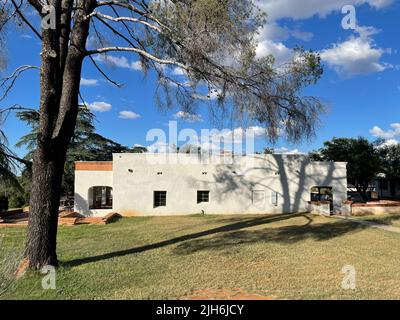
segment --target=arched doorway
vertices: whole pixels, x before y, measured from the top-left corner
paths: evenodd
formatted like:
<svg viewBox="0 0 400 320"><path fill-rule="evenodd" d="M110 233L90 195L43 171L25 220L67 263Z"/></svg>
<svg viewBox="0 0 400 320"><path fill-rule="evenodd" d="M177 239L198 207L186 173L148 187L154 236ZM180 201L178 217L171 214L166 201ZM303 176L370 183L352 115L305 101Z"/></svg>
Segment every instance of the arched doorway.
<svg viewBox="0 0 400 320"><path fill-rule="evenodd" d="M333 211L333 196L332 187L326 186L315 186L311 188L311 202L328 201L330 202L330 210Z"/></svg>
<svg viewBox="0 0 400 320"><path fill-rule="evenodd" d="M113 207L113 201L112 188L107 186L94 186L89 189L89 209L112 209Z"/></svg>

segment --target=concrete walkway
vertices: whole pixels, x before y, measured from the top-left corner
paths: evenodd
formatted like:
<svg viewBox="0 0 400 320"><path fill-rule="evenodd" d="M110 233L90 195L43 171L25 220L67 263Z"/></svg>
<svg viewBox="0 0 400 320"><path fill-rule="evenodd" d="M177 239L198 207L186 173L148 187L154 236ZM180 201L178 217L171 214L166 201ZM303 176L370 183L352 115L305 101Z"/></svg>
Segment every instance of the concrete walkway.
<svg viewBox="0 0 400 320"><path fill-rule="evenodd" d="M387 231L396 233L400 233L400 228L388 225L381 224L374 222L356 219L355 218L337 215L333 215L332 218L340 219L344 220L348 220L359 224L368 226L374 228L381 229Z"/></svg>

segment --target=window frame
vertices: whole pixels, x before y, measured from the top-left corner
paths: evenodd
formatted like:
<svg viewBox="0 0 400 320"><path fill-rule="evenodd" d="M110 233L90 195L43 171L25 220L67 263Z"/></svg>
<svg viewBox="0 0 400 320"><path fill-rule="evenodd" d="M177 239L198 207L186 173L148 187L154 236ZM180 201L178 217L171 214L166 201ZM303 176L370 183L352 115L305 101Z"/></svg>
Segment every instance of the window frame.
<svg viewBox="0 0 400 320"><path fill-rule="evenodd" d="M209 203L210 201L210 190L197 190L197 203ZM203 196L206 195L205 197Z"/></svg>
<svg viewBox="0 0 400 320"><path fill-rule="evenodd" d="M168 206L167 205L167 191L161 190L157 190L153 191L153 208L164 207Z"/></svg>
<svg viewBox="0 0 400 320"><path fill-rule="evenodd" d="M279 193L275 191L272 190L271 193L271 205L276 206L278 206L279 202Z"/></svg>
<svg viewBox="0 0 400 320"><path fill-rule="evenodd" d="M113 208L113 188L108 186L92 186L94 187L90 187L89 191L90 193L90 197L89 210L112 210Z"/></svg>

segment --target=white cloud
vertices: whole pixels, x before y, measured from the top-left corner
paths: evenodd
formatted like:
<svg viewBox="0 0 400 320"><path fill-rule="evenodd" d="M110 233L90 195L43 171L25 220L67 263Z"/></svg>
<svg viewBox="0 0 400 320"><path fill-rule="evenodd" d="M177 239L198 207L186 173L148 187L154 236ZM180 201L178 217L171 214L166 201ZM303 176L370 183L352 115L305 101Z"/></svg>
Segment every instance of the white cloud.
<svg viewBox="0 0 400 320"><path fill-rule="evenodd" d="M183 68L177 67L173 69L172 73L173 75L182 76L186 76L187 74L186 72Z"/></svg>
<svg viewBox="0 0 400 320"><path fill-rule="evenodd" d="M126 111L120 111L119 114L118 118L123 119L136 119L141 117L140 115L132 111L128 111L124 110Z"/></svg>
<svg viewBox="0 0 400 320"><path fill-rule="evenodd" d="M268 22L260 31L258 38L257 57L264 57L271 53L275 58L277 66L292 59L293 57L293 50L285 45L283 41L287 40L290 36L304 41L308 41L312 39L313 33L301 30L298 27L292 30L281 26L277 23L282 19L302 20L317 16L323 18L334 12L340 12L344 5L351 5L358 6L367 4L376 9L381 9L393 4L394 0L303 0L258 0L259 7L268 14ZM362 39L352 38L343 43L336 44L331 48L323 51L325 60L329 65L346 77L356 74L363 74L371 72L382 71L388 67L388 65L379 61L385 50L375 47L370 39L367 41L365 35L362 35L363 30L358 30ZM361 50L365 57L351 58L351 50Z"/></svg>
<svg viewBox="0 0 400 320"><path fill-rule="evenodd" d="M400 123L393 123L390 125L391 129L385 131L378 126L374 126L370 131L370 132L374 137L383 139L387 140L391 140L397 137L400 137Z"/></svg>
<svg viewBox="0 0 400 320"><path fill-rule="evenodd" d="M238 146L244 148L246 141L246 134L250 129L253 133L255 138L261 138L265 136L266 132L265 128L258 126L251 126L246 129L241 127L238 127L232 130L230 129L224 129L220 130L216 129L212 129L204 136L200 136L194 130L192 135L186 137L190 139L184 144L189 144L200 148L205 151L221 152L222 151L240 151L234 149ZM148 146L148 150L152 153L156 152L161 153L165 153L176 152L174 145L169 145L165 140L160 140Z"/></svg>
<svg viewBox="0 0 400 320"><path fill-rule="evenodd" d="M356 31L359 35L358 37L352 36L347 40L341 43L333 44L332 48L326 49L321 51L321 58L341 76L345 78L376 72L381 72L391 67L388 63L381 62L382 55L391 51L380 48L375 45L371 36L379 31L372 27L358 27Z"/></svg>
<svg viewBox="0 0 400 320"><path fill-rule="evenodd" d="M148 152L151 153L174 153L176 152L176 148L163 141L158 141L147 147Z"/></svg>
<svg viewBox="0 0 400 320"><path fill-rule="evenodd" d="M266 135L266 129L262 127L258 126L251 126L246 129L241 127L238 127L232 130L228 129L220 130L212 130L210 136L210 140L214 143L222 141L225 143L242 143L245 138L246 138L246 134L253 134L255 138L259 138Z"/></svg>
<svg viewBox="0 0 400 320"><path fill-rule="evenodd" d="M129 59L124 56L119 56L103 55L99 55L94 58L95 60L103 63L107 63L113 66L114 67L128 69L134 71L141 71L142 69L142 65L140 61L136 61L132 62L128 60Z"/></svg>
<svg viewBox="0 0 400 320"><path fill-rule="evenodd" d="M208 92L210 93L206 96L207 95L197 94L193 94L193 98L200 100L215 100L222 96L222 90L220 89L212 89Z"/></svg>
<svg viewBox="0 0 400 320"><path fill-rule="evenodd" d="M297 149L289 149L285 147L280 147L282 148L275 148L274 150L274 154L303 154L305 153L301 152Z"/></svg>
<svg viewBox="0 0 400 320"><path fill-rule="evenodd" d="M275 59L275 64L279 66L288 61L292 59L294 55L294 51L285 46L282 42L276 42L269 40L266 40L259 42L257 47L256 50L256 57L259 58L265 57L269 55L273 55Z"/></svg>
<svg viewBox="0 0 400 320"><path fill-rule="evenodd" d="M100 80L94 79L88 79L82 78L81 81L81 85L84 86L97 86L99 81Z"/></svg>
<svg viewBox="0 0 400 320"><path fill-rule="evenodd" d="M88 103L88 108L93 111L96 112L106 112L111 110L112 109L112 105L108 103L104 102L94 102L89 104Z"/></svg>
<svg viewBox="0 0 400 320"><path fill-rule="evenodd" d="M391 146L398 145L399 143L399 141L395 139L388 139L390 140L386 140L381 146L382 147Z"/></svg>
<svg viewBox="0 0 400 320"><path fill-rule="evenodd" d="M284 18L290 18L297 20L310 18L316 15L322 18L333 12L341 10L344 5L358 5L367 4L376 9L381 9L390 5L395 0L322 0L301 0L303 1L295 0L258 0L259 6L268 14L268 18L275 21Z"/></svg>
<svg viewBox="0 0 400 320"><path fill-rule="evenodd" d="M281 41L286 40L291 36L297 39L304 41L310 41L315 35L311 32L303 31L298 28L292 29L285 27L281 27L277 22L273 21L268 21L263 27L260 31L260 33L257 37L259 41L270 40L277 41Z"/></svg>
<svg viewBox="0 0 400 320"><path fill-rule="evenodd" d="M181 119L187 122L199 122L203 121L203 119L201 115L189 113L184 111L180 111L173 115L174 120L175 119Z"/></svg>
<svg viewBox="0 0 400 320"><path fill-rule="evenodd" d="M297 39L307 42L312 40L314 36L314 35L312 32L302 31L298 29L294 29L289 31L292 36Z"/></svg>

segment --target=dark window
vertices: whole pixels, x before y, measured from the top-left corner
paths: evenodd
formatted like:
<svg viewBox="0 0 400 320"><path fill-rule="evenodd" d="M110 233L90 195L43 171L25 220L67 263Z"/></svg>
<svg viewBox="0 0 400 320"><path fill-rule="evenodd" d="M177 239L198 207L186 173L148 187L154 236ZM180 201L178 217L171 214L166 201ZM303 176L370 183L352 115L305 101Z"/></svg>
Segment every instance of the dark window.
<svg viewBox="0 0 400 320"><path fill-rule="evenodd" d="M388 188L388 180L382 179L383 180L379 180L379 186L381 190L387 190Z"/></svg>
<svg viewBox="0 0 400 320"><path fill-rule="evenodd" d="M154 207L159 207L166 206L166 198L167 192L165 191L154 191Z"/></svg>
<svg viewBox="0 0 400 320"><path fill-rule="evenodd" d="M317 186L312 188L311 189L311 200L312 202L321 201L326 201L330 202L330 206L331 212L333 209L333 191L332 187Z"/></svg>
<svg viewBox="0 0 400 320"><path fill-rule="evenodd" d="M210 191L197 191L197 203L208 202L209 202L209 195Z"/></svg>
<svg viewBox="0 0 400 320"><path fill-rule="evenodd" d="M112 209L113 204L112 189L111 187L99 186L95 186L97 187L92 187L90 190L91 196L91 200L90 209Z"/></svg>

